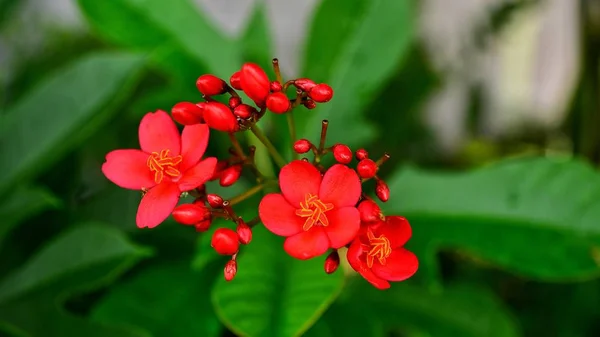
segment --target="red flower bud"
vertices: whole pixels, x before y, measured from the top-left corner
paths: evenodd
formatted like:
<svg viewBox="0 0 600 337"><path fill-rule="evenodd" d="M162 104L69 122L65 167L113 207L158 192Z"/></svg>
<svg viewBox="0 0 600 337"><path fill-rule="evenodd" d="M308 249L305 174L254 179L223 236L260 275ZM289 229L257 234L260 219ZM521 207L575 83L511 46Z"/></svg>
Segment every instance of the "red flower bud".
<svg viewBox="0 0 600 337"><path fill-rule="evenodd" d="M317 105L316 105L315 101L311 100L305 100L303 104L307 109L312 110L310 109L315 109Z"/></svg>
<svg viewBox="0 0 600 337"><path fill-rule="evenodd" d="M376 173L378 168L376 164L373 160L367 158L360 161L357 166L357 171L360 177L366 179L372 178Z"/></svg>
<svg viewBox="0 0 600 337"><path fill-rule="evenodd" d="M291 103L288 98L283 92L277 92L272 94L268 95L266 102L267 108L271 111L277 114L282 114L288 111L291 107Z"/></svg>
<svg viewBox="0 0 600 337"><path fill-rule="evenodd" d="M295 142L293 146L295 152L299 154L303 154L308 152L311 148L311 142L306 139L300 139Z"/></svg>
<svg viewBox="0 0 600 337"><path fill-rule="evenodd" d="M300 89L307 92L311 90L312 88L316 86L316 83L313 81L307 78L306 78L295 79L294 84L295 86Z"/></svg>
<svg viewBox="0 0 600 337"><path fill-rule="evenodd" d="M225 280L229 282L230 281L234 278L237 272L237 263L235 260L231 260L226 263L226 264L224 268L224 276Z"/></svg>
<svg viewBox="0 0 600 337"><path fill-rule="evenodd" d="M203 115L206 123L209 127L219 131L228 132L234 132L238 130L239 126L237 120L230 109L225 105L221 103L217 102L206 102Z"/></svg>
<svg viewBox="0 0 600 337"><path fill-rule="evenodd" d="M270 91L273 92L280 92L282 89L282 85L278 81L274 81L270 83Z"/></svg>
<svg viewBox="0 0 600 337"><path fill-rule="evenodd" d="M233 113L238 117L244 119L250 118L252 115L257 113L257 110L253 107L249 105L245 104L241 104L235 108Z"/></svg>
<svg viewBox="0 0 600 337"><path fill-rule="evenodd" d="M236 231L238 235L239 241L243 244L248 244L251 242L252 238L252 229L244 222L240 220L240 221L237 227Z"/></svg>
<svg viewBox="0 0 600 337"><path fill-rule="evenodd" d="M328 102L333 96L333 91L332 89L329 85L322 83L315 86L310 90L308 94L310 98L311 98L315 101L321 103Z"/></svg>
<svg viewBox="0 0 600 337"><path fill-rule="evenodd" d="M207 74L199 77L196 82L196 86L201 93L207 96L211 96L223 94L227 89L226 83L221 79L213 75Z"/></svg>
<svg viewBox="0 0 600 337"><path fill-rule="evenodd" d="M357 208L359 212L361 221L367 223L371 223L379 221L384 219L380 208L373 200L366 199L359 204Z"/></svg>
<svg viewBox="0 0 600 337"><path fill-rule="evenodd" d="M192 125L202 123L204 122L203 115L203 106L198 105L188 102L181 102L172 107L171 111L173 119L179 123L183 125Z"/></svg>
<svg viewBox="0 0 600 337"><path fill-rule="evenodd" d="M212 218L211 218L199 222L194 225L197 232L204 232L210 229L210 226L212 222Z"/></svg>
<svg viewBox="0 0 600 337"><path fill-rule="evenodd" d="M368 158L368 152L364 149L360 149L356 151L355 155L357 160L362 160Z"/></svg>
<svg viewBox="0 0 600 337"><path fill-rule="evenodd" d="M241 83L241 71L236 71L230 78L230 86L237 90L242 90Z"/></svg>
<svg viewBox="0 0 600 337"><path fill-rule="evenodd" d="M241 104L242 101L241 100L239 97L231 97L229 100L228 104L231 109L234 109Z"/></svg>
<svg viewBox="0 0 600 337"><path fill-rule="evenodd" d="M233 185L239 178L241 174L242 170L242 165L233 165L223 170L220 177L220 181L219 182L221 186L225 187Z"/></svg>
<svg viewBox="0 0 600 337"><path fill-rule="evenodd" d="M211 213L209 209L205 206L193 203L195 204L183 204L178 206L173 210L172 214L175 220L179 223L186 225L193 225L199 222L207 219L211 217Z"/></svg>
<svg viewBox="0 0 600 337"><path fill-rule="evenodd" d="M339 254L338 254L337 250L335 250L327 256L327 257L324 264L324 269L327 274L331 274L335 272L339 266L340 262Z"/></svg>
<svg viewBox="0 0 600 337"><path fill-rule="evenodd" d="M222 197L216 194L208 194L206 197L209 205L213 208L220 208L224 205L223 204L224 201Z"/></svg>
<svg viewBox="0 0 600 337"><path fill-rule="evenodd" d="M213 181L214 180L218 179L221 177L222 171L228 167L228 165L227 161L218 161L214 171L213 175L209 180Z"/></svg>
<svg viewBox="0 0 600 337"><path fill-rule="evenodd" d="M249 97L260 106L264 106L265 100L270 91L270 82L264 70L257 65L252 63L245 63L241 70L241 76L240 81L242 89L246 94Z"/></svg>
<svg viewBox="0 0 600 337"><path fill-rule="evenodd" d="M333 153L335 160L342 164L347 164L351 162L352 160L352 152L350 148L346 145L342 144L335 144L333 148Z"/></svg>
<svg viewBox="0 0 600 337"><path fill-rule="evenodd" d="M237 233L231 229L227 228L218 228L214 233L211 241L211 245L215 250L218 253L222 255L232 255L237 252L239 248L239 244L238 237Z"/></svg>
<svg viewBox="0 0 600 337"><path fill-rule="evenodd" d="M385 202L389 200L390 192L388 185L382 180L378 180L375 187L375 192L378 198L383 202Z"/></svg>

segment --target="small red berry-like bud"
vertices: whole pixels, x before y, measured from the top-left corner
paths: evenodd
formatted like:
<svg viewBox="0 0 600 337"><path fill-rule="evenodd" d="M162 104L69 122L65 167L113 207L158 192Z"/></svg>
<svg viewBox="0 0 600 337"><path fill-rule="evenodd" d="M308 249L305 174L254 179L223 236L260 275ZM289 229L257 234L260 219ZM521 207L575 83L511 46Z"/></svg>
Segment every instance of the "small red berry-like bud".
<svg viewBox="0 0 600 337"><path fill-rule="evenodd" d="M220 181L219 182L221 186L225 187L233 185L239 178L241 174L242 170L242 165L233 165L223 170L220 177Z"/></svg>
<svg viewBox="0 0 600 337"><path fill-rule="evenodd" d="M324 264L324 269L327 274L331 274L335 272L339 266L340 262L339 254L338 254L337 250L335 250L327 256L327 257Z"/></svg>
<svg viewBox="0 0 600 337"><path fill-rule="evenodd" d="M329 85L322 83L313 87L308 93L309 97L313 99L315 101L320 103L324 103L330 101L333 96L333 90Z"/></svg>
<svg viewBox="0 0 600 337"><path fill-rule="evenodd" d="M211 96L223 94L226 90L226 83L221 79L213 75L207 74L199 77L196 82L196 86L201 93L207 96Z"/></svg>
<svg viewBox="0 0 600 337"><path fill-rule="evenodd" d="M211 218L199 222L194 225L197 232L204 232L210 229L211 224L212 222L212 218Z"/></svg>
<svg viewBox="0 0 600 337"><path fill-rule="evenodd" d="M390 192L388 185L382 180L378 180L375 187L375 192L378 198L383 202L385 202L389 200Z"/></svg>
<svg viewBox="0 0 600 337"><path fill-rule="evenodd" d="M260 106L264 106L266 98L270 91L270 82L264 70L257 65L252 63L247 63L242 66L240 82L242 89L246 94L249 97Z"/></svg>
<svg viewBox="0 0 600 337"><path fill-rule="evenodd" d="M211 245L215 250L218 253L222 255L232 255L237 252L239 248L239 244L238 237L237 233L231 229L227 228L218 228L214 233L211 241Z"/></svg>
<svg viewBox="0 0 600 337"><path fill-rule="evenodd" d="M364 149L358 149L355 154L357 160L362 160L368 158L368 152Z"/></svg>
<svg viewBox="0 0 600 337"><path fill-rule="evenodd" d="M223 204L224 201L222 197L216 194L208 194L206 197L208 204L213 208L220 208L224 205Z"/></svg>
<svg viewBox="0 0 600 337"><path fill-rule="evenodd" d="M373 160L367 158L360 161L357 166L357 171L360 177L366 179L372 178L376 173L378 168L376 164Z"/></svg>
<svg viewBox="0 0 600 337"><path fill-rule="evenodd" d="M383 220L383 216L380 208L373 200L366 199L359 204L357 208L359 212L361 221L367 223L371 223Z"/></svg>
<svg viewBox="0 0 600 337"><path fill-rule="evenodd" d="M305 78L295 79L294 84L295 86L300 89L307 92L317 85L315 82L307 78Z"/></svg>
<svg viewBox="0 0 600 337"><path fill-rule="evenodd" d="M234 132L238 130L239 126L237 121L231 110L225 105L221 103L217 102L206 102L203 115L206 123L209 127L219 131L228 132Z"/></svg>
<svg viewBox="0 0 600 337"><path fill-rule="evenodd" d="M234 278L237 272L237 263L235 260L231 260L226 263L226 264L224 268L224 276L225 280L229 282L230 281Z"/></svg>
<svg viewBox="0 0 600 337"><path fill-rule="evenodd" d="M280 92L282 89L282 85L278 81L274 81L270 83L270 88L271 92Z"/></svg>
<svg viewBox="0 0 600 337"><path fill-rule="evenodd" d="M241 83L241 71L236 71L230 78L230 83L231 87L237 90L242 90Z"/></svg>
<svg viewBox="0 0 600 337"><path fill-rule="evenodd" d="M236 230L237 234L238 234L239 240L242 244L248 244L251 242L252 238L252 229L244 222L240 220Z"/></svg>
<svg viewBox="0 0 600 337"><path fill-rule="evenodd" d="M227 161L218 161L214 171L213 175L209 180L213 181L214 180L218 179L221 177L222 171L228 167L228 165Z"/></svg>
<svg viewBox="0 0 600 337"><path fill-rule="evenodd" d="M179 223L186 225L193 225L199 222L207 219L211 217L211 212L206 206L196 203L190 204L183 204L178 206L173 210L172 214L175 220Z"/></svg>
<svg viewBox="0 0 600 337"><path fill-rule="evenodd" d="M280 92L276 92L267 96L266 102L267 108L271 111L277 114L282 114L286 112L291 108L291 104L288 98L284 93Z"/></svg>
<svg viewBox="0 0 600 337"><path fill-rule="evenodd" d="M342 144L335 144L333 148L333 153L335 160L342 164L347 164L351 162L352 160L352 152L350 148L346 145Z"/></svg>
<svg viewBox="0 0 600 337"><path fill-rule="evenodd" d="M310 109L315 109L316 107L317 106L315 101L311 100L305 100L303 104L307 109L312 110Z"/></svg>
<svg viewBox="0 0 600 337"><path fill-rule="evenodd" d="M311 148L311 142L306 139L300 139L295 142L293 146L295 152L299 154L303 154L308 152Z"/></svg>
<svg viewBox="0 0 600 337"><path fill-rule="evenodd" d="M244 119L250 118L252 115L257 113L257 110L253 107L249 105L245 104L241 104L234 109L234 114L238 117Z"/></svg>
<svg viewBox="0 0 600 337"><path fill-rule="evenodd" d="M231 109L234 109L241 104L241 99L238 97L231 97L229 100L228 104Z"/></svg>
<svg viewBox="0 0 600 337"><path fill-rule="evenodd" d="M204 122L203 115L203 107L189 102L180 102L173 106L171 111L173 119L179 123L183 125L192 125L202 123Z"/></svg>

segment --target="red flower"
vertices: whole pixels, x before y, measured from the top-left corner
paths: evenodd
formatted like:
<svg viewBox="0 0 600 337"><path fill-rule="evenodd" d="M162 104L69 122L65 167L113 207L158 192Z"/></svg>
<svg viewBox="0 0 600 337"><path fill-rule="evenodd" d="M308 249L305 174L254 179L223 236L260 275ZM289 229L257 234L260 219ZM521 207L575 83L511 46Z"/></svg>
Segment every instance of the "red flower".
<svg viewBox="0 0 600 337"><path fill-rule="evenodd" d="M386 289L390 287L389 281L401 281L410 277L417 271L418 265L418 261L415 255L411 252L402 247L408 240L411 236L411 228L408 222L405 218L397 216L390 216L373 226L363 226L360 231L357 238L353 241L348 250L347 255L348 261L354 270L361 274L364 278L376 287L380 289Z"/></svg>
<svg viewBox="0 0 600 337"><path fill-rule="evenodd" d="M360 227L360 217L356 205L361 193L361 183L355 171L344 165L338 164L331 167L323 176L314 166L305 161L297 160L285 166L280 170L279 181L282 194L268 194L262 200L259 206L259 215L266 228L275 234L287 237L284 244L284 250L293 257L300 259L308 259L323 254L330 248L339 248L349 243L356 235Z"/></svg>
<svg viewBox="0 0 600 337"><path fill-rule="evenodd" d="M200 161L207 146L209 135L209 128L204 124L198 124L185 127L181 136L175 124L166 112L160 110L155 113L149 113L144 116L139 126L139 138L141 150L131 149L116 150L107 154L102 170L105 176L118 186L128 189L146 191L139 206L136 219L137 226L153 228L165 220L177 205L181 192L191 190L203 184L210 179L214 172L217 160L213 157Z"/></svg>

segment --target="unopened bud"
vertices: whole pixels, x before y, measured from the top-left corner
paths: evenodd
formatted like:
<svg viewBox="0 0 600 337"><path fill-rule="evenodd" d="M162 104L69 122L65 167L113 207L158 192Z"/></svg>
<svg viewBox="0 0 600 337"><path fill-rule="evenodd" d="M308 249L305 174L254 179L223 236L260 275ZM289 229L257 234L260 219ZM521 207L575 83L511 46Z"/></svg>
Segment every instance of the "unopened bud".
<svg viewBox="0 0 600 337"><path fill-rule="evenodd" d="M223 160L224 161L218 161L214 171L213 175L209 180L213 181L214 180L220 179L222 173L224 169L225 169L229 166L228 165L227 161Z"/></svg>
<svg viewBox="0 0 600 337"><path fill-rule="evenodd" d="M178 206L173 210L172 214L176 222L186 225L193 225L199 222L207 219L211 217L211 212L206 206L195 203L190 204L183 204Z"/></svg>
<svg viewBox="0 0 600 337"><path fill-rule="evenodd" d="M361 160L369 158L368 157L368 152L364 149L358 149L355 154L357 160Z"/></svg>
<svg viewBox="0 0 600 337"><path fill-rule="evenodd" d="M293 148L296 153L301 154L307 153L311 148L311 142L306 139L302 139L298 140L294 143Z"/></svg>
<svg viewBox="0 0 600 337"><path fill-rule="evenodd" d="M282 90L282 86L280 82L276 81L274 81L270 83L270 88L271 92L280 92Z"/></svg>
<svg viewBox="0 0 600 337"><path fill-rule="evenodd" d="M216 194L208 194L206 197L207 201L212 208L220 208L224 205L223 204L224 201L222 197Z"/></svg>
<svg viewBox="0 0 600 337"><path fill-rule="evenodd" d="M203 115L203 106L194 104L189 102L181 102L172 107L171 111L173 119L179 123L183 125L192 125L202 123L204 122Z"/></svg>
<svg viewBox="0 0 600 337"><path fill-rule="evenodd" d="M333 96L333 91L332 89L329 85L322 83L315 86L311 89L310 90L308 94L310 98L312 98L315 102L324 103L330 101Z"/></svg>
<svg viewBox="0 0 600 337"><path fill-rule="evenodd" d="M317 85L315 82L307 78L302 78L294 80L294 85L298 88L306 92L310 91L311 89Z"/></svg>
<svg viewBox="0 0 600 337"><path fill-rule="evenodd" d="M264 106L265 101L270 91L270 82L267 75L261 67L253 63L247 63L242 66L240 81L242 90L254 101L260 106Z"/></svg>
<svg viewBox="0 0 600 337"><path fill-rule="evenodd" d="M241 104L242 101L241 100L239 97L230 97L228 104L231 109L234 109Z"/></svg>
<svg viewBox="0 0 600 337"><path fill-rule="evenodd" d="M340 258L338 253L337 250L335 250L327 256L327 257L324 264L324 269L327 274L331 274L335 272L339 266L340 262Z"/></svg>
<svg viewBox="0 0 600 337"><path fill-rule="evenodd" d="M288 111L291 107L291 103L288 98L284 93L280 92L276 92L267 96L266 103L267 108L271 111L277 114L282 114Z"/></svg>
<svg viewBox="0 0 600 337"><path fill-rule="evenodd" d="M236 231L238 235L240 243L244 244L248 244L251 242L252 238L252 230L246 223L241 220L240 220L237 227Z"/></svg>
<svg viewBox="0 0 600 337"><path fill-rule="evenodd" d="M367 223L371 223L380 221L384 218L381 211L380 207L372 200L366 199L360 203L357 207L360 215L361 222Z"/></svg>
<svg viewBox="0 0 600 337"><path fill-rule="evenodd" d="M209 127L219 131L228 132L234 132L238 130L239 126L237 120L230 109L225 105L221 103L217 102L206 102L203 115L206 123Z"/></svg>
<svg viewBox="0 0 600 337"><path fill-rule="evenodd" d="M205 232L210 229L211 224L212 222L212 218L211 218L199 222L194 225L197 232Z"/></svg>
<svg viewBox="0 0 600 337"><path fill-rule="evenodd" d="M237 90L242 90L241 83L241 71L236 71L230 78L230 83L231 87Z"/></svg>
<svg viewBox="0 0 600 337"><path fill-rule="evenodd" d="M238 236L236 232L231 229L227 228L218 228L213 234L211 241L211 245L215 250L218 253L222 255L232 255L236 253L239 249L239 245Z"/></svg>
<svg viewBox="0 0 600 337"><path fill-rule="evenodd" d="M351 149L346 145L342 144L336 144L333 148L333 153L335 160L342 164L347 164L351 162L353 157Z"/></svg>
<svg viewBox="0 0 600 337"><path fill-rule="evenodd" d="M225 280L229 282L230 281L234 278L237 272L237 263L235 260L231 260L226 263L226 264L224 268L224 276Z"/></svg>
<svg viewBox="0 0 600 337"><path fill-rule="evenodd" d="M303 102L303 104L307 109L311 110L316 108L316 102L312 100L307 100Z"/></svg>
<svg viewBox="0 0 600 337"><path fill-rule="evenodd" d="M196 86L201 93L207 96L211 96L223 94L226 90L226 83L221 79L213 75L207 74L199 77L196 82Z"/></svg>
<svg viewBox="0 0 600 337"><path fill-rule="evenodd" d="M249 105L245 104L241 104L234 109L234 114L238 117L243 119L247 119L251 117L252 115L257 113L257 110L253 107Z"/></svg>
<svg viewBox="0 0 600 337"><path fill-rule="evenodd" d="M383 202L387 202L389 199L390 194L390 190L387 184L382 180L378 180L375 187L375 192L378 198Z"/></svg>
<svg viewBox="0 0 600 337"><path fill-rule="evenodd" d="M373 160L367 158L360 161L357 166L357 171L360 177L366 179L368 179L374 177L376 173L378 168L376 164Z"/></svg>
<svg viewBox="0 0 600 337"><path fill-rule="evenodd" d="M225 187L233 185L239 178L241 174L242 170L242 165L233 165L223 170L221 174L219 182L221 186Z"/></svg>

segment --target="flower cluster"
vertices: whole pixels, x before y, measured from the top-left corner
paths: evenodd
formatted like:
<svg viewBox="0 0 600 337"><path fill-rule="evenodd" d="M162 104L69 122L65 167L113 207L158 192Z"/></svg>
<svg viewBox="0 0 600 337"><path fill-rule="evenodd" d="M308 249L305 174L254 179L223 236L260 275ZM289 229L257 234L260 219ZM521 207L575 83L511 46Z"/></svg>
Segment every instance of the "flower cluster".
<svg viewBox="0 0 600 337"><path fill-rule="evenodd" d="M411 227L405 218L398 216L384 216L375 199L369 197L363 187L366 182L375 181L374 194L381 202L387 202L391 194L387 185L377 174L380 166L390 157L386 154L374 161L363 148L354 152L344 143L326 147L327 121L322 121L320 142L316 145L306 139L296 140L292 111L299 106L311 109L332 99L334 90L328 85L303 78L283 82L277 61L273 59L275 78L272 82L263 69L256 64L246 63L226 81L213 75L201 75L195 83L204 101L198 103L180 102L173 106L170 117L164 110L146 114L140 123L139 132L140 149L114 150L107 155L102 170L106 177L120 187L142 191L143 195L136 217L138 227L154 228L172 215L176 222L193 227L199 232L206 232L217 218L233 221L235 228L216 228L210 244L219 254L231 256L224 269L224 278L231 281L237 272L237 256L241 245L248 245L252 239L252 227L261 223L274 234L285 237L283 248L290 256L302 260L315 258L329 252L324 263L325 273L334 273L340 264L340 253L347 250L346 257L351 267L377 288L384 289L390 286L389 281L401 281L413 275L419 266L416 256L403 247L411 235ZM267 112L286 115L295 157L287 162L257 124ZM237 140L236 133L250 130L263 144L280 169L278 177L265 176L256 166L253 146L245 147ZM256 185L240 195L228 200L216 194L207 193L206 182L216 180L224 187L236 184L246 167L256 178ZM236 214L233 206L264 190L266 186L278 186L280 193L265 194L258 206L258 216L247 221ZM210 129L228 134L232 147L228 158L203 157L208 144ZM191 194L194 198L193 203L180 203L180 197ZM327 155L332 155L335 163L326 168L323 163ZM184 126L181 134L173 120ZM298 157L311 153L313 159ZM250 99L246 103L240 92Z"/></svg>

